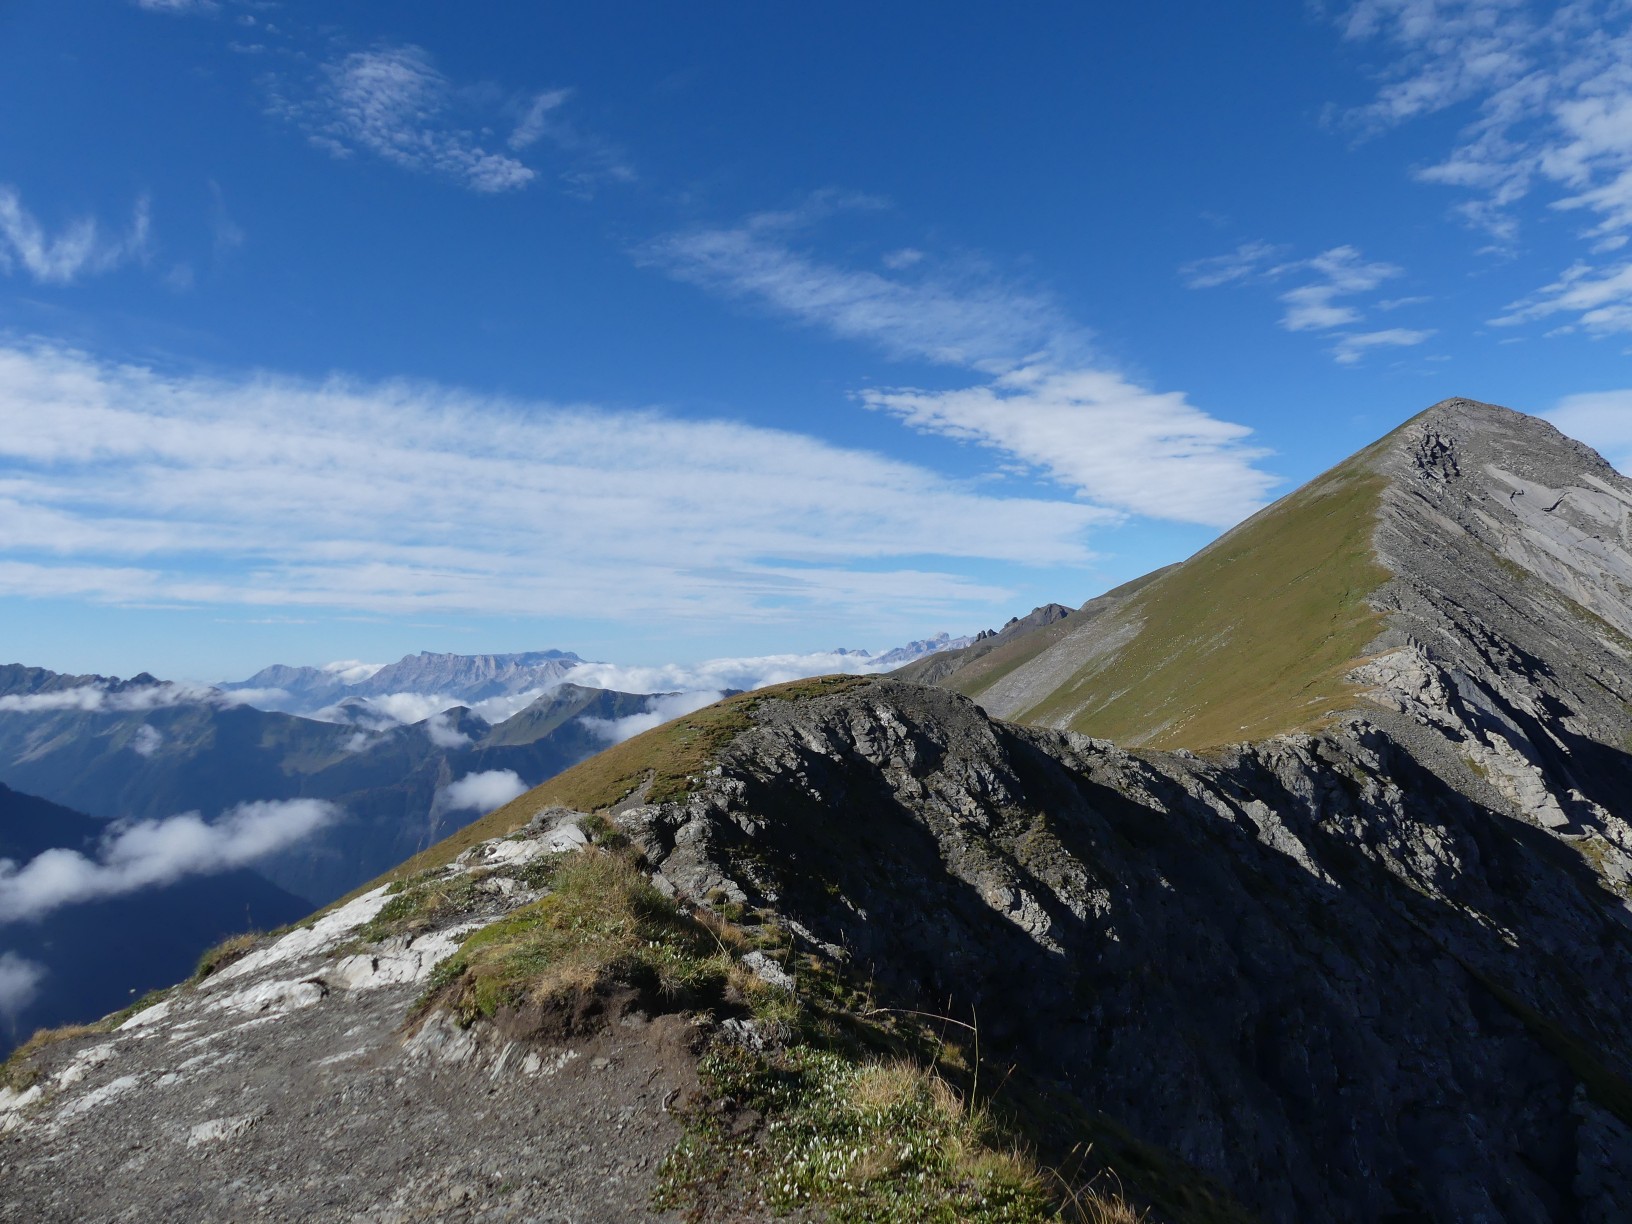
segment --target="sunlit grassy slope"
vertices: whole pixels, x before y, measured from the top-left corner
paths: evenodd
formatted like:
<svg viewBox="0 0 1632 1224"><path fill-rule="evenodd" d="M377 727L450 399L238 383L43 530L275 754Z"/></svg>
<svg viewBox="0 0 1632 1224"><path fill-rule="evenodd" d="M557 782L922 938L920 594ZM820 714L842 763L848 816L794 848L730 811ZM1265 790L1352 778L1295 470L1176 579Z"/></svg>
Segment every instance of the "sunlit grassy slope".
<svg viewBox="0 0 1632 1224"><path fill-rule="evenodd" d="M1107 609L1114 608L1124 599L1169 571L1164 569L1126 583L1088 603L1066 618L1002 644L959 667L946 682L946 686L966 696L973 696L989 688Z"/></svg>
<svg viewBox="0 0 1632 1224"><path fill-rule="evenodd" d="M1085 666L1042 701L1019 715L1020 722L1060 725L1129 745L1198 750L1318 726L1330 711L1353 707L1356 693L1344 679L1381 628L1368 598L1390 577L1374 556L1371 540L1385 479L1353 460L1262 512L1183 565L1158 577L1113 617L1142 627L1126 646Z"/></svg>

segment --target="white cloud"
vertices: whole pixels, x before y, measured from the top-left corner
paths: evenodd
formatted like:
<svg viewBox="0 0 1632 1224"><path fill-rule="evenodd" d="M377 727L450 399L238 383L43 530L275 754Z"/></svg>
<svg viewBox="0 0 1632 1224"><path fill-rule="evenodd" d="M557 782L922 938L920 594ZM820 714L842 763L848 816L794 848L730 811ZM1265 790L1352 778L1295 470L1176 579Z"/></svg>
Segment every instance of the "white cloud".
<svg viewBox="0 0 1632 1224"><path fill-rule="evenodd" d="M205 686L163 682L124 689L113 689L102 683L28 694L9 694L0 696L0 712L30 713L62 711L107 712L124 713L145 711L178 705L204 703L224 705L251 704L252 690L228 693Z"/></svg>
<svg viewBox="0 0 1632 1224"><path fill-rule="evenodd" d="M1632 388L1577 394L1564 397L1555 409L1542 415L1562 432L1590 445L1621 472L1632 476Z"/></svg>
<svg viewBox="0 0 1632 1224"><path fill-rule="evenodd" d="M1256 278L1268 272L1282 255L1285 249L1260 240L1254 240L1242 244L1233 252L1196 260L1180 267L1180 275L1189 288L1211 288Z"/></svg>
<svg viewBox="0 0 1632 1224"><path fill-rule="evenodd" d="M1403 274L1403 268L1382 261L1367 261L1358 249L1348 244L1330 248L1311 258L1276 263L1284 248L1256 241L1241 245L1235 252L1194 262L1179 269L1191 288L1211 288L1233 283L1270 283L1295 277L1306 281L1278 294L1285 307L1280 323L1286 331L1335 333L1337 342L1331 350L1336 362L1351 366L1376 347L1419 345L1435 332L1398 328L1364 332L1336 331L1360 323L1366 310L1351 299L1374 292L1380 285ZM1420 295L1371 302L1375 310L1390 311L1430 300Z"/></svg>
<svg viewBox="0 0 1632 1224"><path fill-rule="evenodd" d="M1493 325L1510 326L1563 314L1576 316L1576 322L1564 325L1566 330L1578 327L1598 335L1632 332L1632 262L1625 262L1603 270L1579 261L1563 273L1557 281L1543 287L1529 297L1510 304L1505 314L1491 320Z"/></svg>
<svg viewBox="0 0 1632 1224"><path fill-rule="evenodd" d="M1209 417L1177 394L1150 392L1091 358L1085 335L1068 323L1050 297L983 275L902 277L829 265L792 248L791 233L839 207L878 207L876 200L853 202L827 194L790 213L760 214L733 228L699 230L669 236L645 248L644 257L683 279L733 297L747 298L842 337L869 341L897 358L915 358L978 369L992 381L985 385L952 391L889 390L864 392L858 398L920 430L980 443L1060 481L1117 516L1124 510L1223 525L1252 510L1275 480L1251 466L1264 453L1239 445L1247 429Z"/></svg>
<svg viewBox="0 0 1632 1224"><path fill-rule="evenodd" d="M353 685L368 679L388 665L384 663L369 663L357 660L339 660L322 665L321 671L333 676L342 684Z"/></svg>
<svg viewBox="0 0 1632 1224"><path fill-rule="evenodd" d="M830 265L792 246L796 231L837 210L880 207L875 199L820 193L804 206L787 212L758 214L735 226L697 229L668 235L642 247L638 257L682 280L730 297L749 300L843 338L868 341L894 356L995 370L1007 368L1066 339L1079 341L1048 294L1007 283L977 271L926 273L910 278ZM894 270L922 267L924 261L913 259Z"/></svg>
<svg viewBox="0 0 1632 1224"><path fill-rule="evenodd" d="M1422 344L1436 333L1433 329L1414 329L1392 328L1370 332L1342 334L1332 351L1338 364L1356 365L1366 353L1377 348L1396 347L1408 347Z"/></svg>
<svg viewBox="0 0 1632 1224"><path fill-rule="evenodd" d="M147 11L171 14L200 13L211 13L217 11L219 7L217 0L134 0L136 6Z"/></svg>
<svg viewBox="0 0 1632 1224"><path fill-rule="evenodd" d="M8 950L0 953L0 1018L10 1023L38 997L38 986L48 972L45 967Z"/></svg>
<svg viewBox="0 0 1632 1224"><path fill-rule="evenodd" d="M1384 70L1377 98L1349 116L1366 127L1388 127L1466 104L1476 113L1442 159L1418 168L1418 178L1470 192L1458 211L1503 243L1511 243L1518 232L1517 206L1539 188L1548 191L1552 208L1595 215L1587 236L1604 237L1632 227L1632 35L1621 0L1575 0L1570 4L1536 5L1524 0L1361 0L1341 17L1345 33L1352 40L1383 40L1397 56Z"/></svg>
<svg viewBox="0 0 1632 1224"><path fill-rule="evenodd" d="M434 746L447 750L455 749L468 745L471 741L469 736L451 724L444 714L439 713L431 716L425 720L424 725L427 736Z"/></svg>
<svg viewBox="0 0 1632 1224"><path fill-rule="evenodd" d="M144 261L149 253L150 211L146 197L138 198L129 231L122 238L105 239L95 218L84 217L71 222L55 235L48 235L44 227L23 205L15 188L0 184L0 272L8 272L18 266L39 284L69 285L82 276L109 272L133 260Z"/></svg>
<svg viewBox="0 0 1632 1224"><path fill-rule="evenodd" d="M530 101L512 132L507 143L512 150L522 150L536 143L547 133L551 114L560 108L570 95L571 90L557 89L538 94Z"/></svg>
<svg viewBox="0 0 1632 1224"><path fill-rule="evenodd" d="M451 810L470 809L485 814L524 794L529 788L512 770L497 770L468 774L449 784L441 793L445 808Z"/></svg>
<svg viewBox="0 0 1632 1224"><path fill-rule="evenodd" d="M724 697L720 691L698 691L661 695L650 699L644 712L615 719L584 717L579 720L592 734L610 744L620 743L636 735L714 703Z"/></svg>
<svg viewBox="0 0 1632 1224"><path fill-rule="evenodd" d="M915 428L1004 451L1100 505L1157 518L1228 526L1256 509L1276 479L1253 466L1269 452L1244 445L1250 429L1210 417L1189 404L1181 393L1152 393L1112 373L1041 366L1018 369L985 385L950 391L884 390L862 393L866 405L888 412Z"/></svg>
<svg viewBox="0 0 1632 1224"><path fill-rule="evenodd" d="M157 729L146 723L137 728L130 742L131 749L139 755L145 757L151 757L164 742L164 737Z"/></svg>
<svg viewBox="0 0 1632 1224"><path fill-rule="evenodd" d="M790 653L762 656L718 658L690 664L626 665L596 662L579 664L564 676L562 682L640 694L672 694L678 691L750 690L818 675L839 673L868 674L887 669L862 654L831 652Z"/></svg>
<svg viewBox="0 0 1632 1224"><path fill-rule="evenodd" d="M1115 516L1065 499L1001 497L951 482L921 467L779 430L662 415L487 399L433 386L167 375L54 350L0 346L0 594L195 605L253 605L290 612L316 606L386 614L461 612L550 617L599 608L616 617L796 622L819 610L871 624L882 604L903 620L955 623L987 618L1009 591L958 571L975 560L1057 568L1087 562L1086 530Z"/></svg>
<svg viewBox="0 0 1632 1224"><path fill-rule="evenodd" d="M1358 321L1363 314L1351 305L1334 305L1335 299L1370 292L1387 280L1402 275L1402 268L1386 263L1365 261L1356 247L1344 245L1326 251L1310 259L1284 266L1275 273L1314 272L1318 279L1283 293L1280 298L1287 306L1281 325L1291 331L1326 330Z"/></svg>
<svg viewBox="0 0 1632 1224"><path fill-rule="evenodd" d="M207 823L195 812L158 820L117 826L104 838L94 859L71 849L49 849L21 866L10 860L0 860L0 922L34 919L63 906L165 885L189 875L210 874L241 867L301 839L337 817L340 809L325 801L298 799L244 803L229 810L215 823Z"/></svg>
<svg viewBox="0 0 1632 1224"><path fill-rule="evenodd" d="M480 192L495 193L526 186L537 173L516 158L484 148L477 133L462 125L456 113L456 91L422 48L406 44L350 54L325 66L322 80L312 97L292 101L279 95L273 102L273 112L302 126L313 143L341 159L364 150L407 170L441 176Z"/></svg>

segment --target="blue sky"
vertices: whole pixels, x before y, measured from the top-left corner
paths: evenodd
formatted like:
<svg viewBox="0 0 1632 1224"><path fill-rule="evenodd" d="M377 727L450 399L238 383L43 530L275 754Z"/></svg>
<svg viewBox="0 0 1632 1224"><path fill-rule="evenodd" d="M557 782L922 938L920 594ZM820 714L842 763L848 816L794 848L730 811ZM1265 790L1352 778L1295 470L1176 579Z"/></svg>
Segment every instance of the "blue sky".
<svg viewBox="0 0 1632 1224"><path fill-rule="evenodd" d="M0 628L7 658L58 668L207 680L243 675L265 663L558 647L633 664L899 641L993 625L1048 599L1074 603L1193 551L1231 523L1445 395L1470 395L1545 414L1632 467L1632 18L1622 3L1366 0L1356 4L930 5L272 3L268 0L9 0L0 10L0 469Z"/></svg>

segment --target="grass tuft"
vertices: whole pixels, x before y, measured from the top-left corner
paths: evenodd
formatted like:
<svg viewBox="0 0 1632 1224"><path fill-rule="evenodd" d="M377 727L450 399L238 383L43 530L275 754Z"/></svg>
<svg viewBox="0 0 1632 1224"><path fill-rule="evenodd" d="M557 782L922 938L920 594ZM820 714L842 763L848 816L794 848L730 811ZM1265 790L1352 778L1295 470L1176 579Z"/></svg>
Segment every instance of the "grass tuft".
<svg viewBox="0 0 1632 1224"><path fill-rule="evenodd" d="M201 954L191 978L192 982L200 982L253 952L263 938L263 933L251 931L232 936L215 945Z"/></svg>
<svg viewBox="0 0 1632 1224"><path fill-rule="evenodd" d="M550 894L475 932L433 974L423 1005L446 1006L462 1024L532 1007L550 1009L626 986L651 994L674 1007L707 1007L722 1000L738 976L724 935L659 892L629 857L591 847L566 857L556 869Z"/></svg>

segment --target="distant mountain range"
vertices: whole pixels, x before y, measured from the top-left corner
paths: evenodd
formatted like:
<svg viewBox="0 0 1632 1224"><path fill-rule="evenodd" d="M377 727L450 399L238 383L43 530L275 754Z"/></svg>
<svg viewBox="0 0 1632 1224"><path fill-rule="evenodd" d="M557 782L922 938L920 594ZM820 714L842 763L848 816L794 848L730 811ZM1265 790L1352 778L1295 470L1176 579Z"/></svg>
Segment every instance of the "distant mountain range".
<svg viewBox="0 0 1632 1224"><path fill-rule="evenodd" d="M291 922L454 832L495 805L587 758L614 741L699 703L683 694L632 693L575 684L563 679L585 661L572 652L548 650L494 656L421 652L388 665L270 666L246 680L214 686L172 684L143 673L129 679L67 674L16 664L0 666L0 860L0 884L47 851L73 851L75 873L99 869L121 831L135 822L198 837L199 828L158 824L191 812L217 832L244 806L320 801L329 817L252 859L112 896L83 896L34 916L8 918L0 904L0 956L25 967L26 989L9 1000L0 988L0 1052L38 1026L91 1018L122 1006L133 992L186 975L201 949L229 934ZM875 656L863 651L834 652L878 670L973 642L943 634Z"/></svg>
<svg viewBox="0 0 1632 1224"><path fill-rule="evenodd" d="M60 676L40 669L0 667L0 782L103 820L152 820L196 810L210 820L239 803L300 798L332 800L343 816L310 839L264 858L256 870L317 907L480 815L476 810L451 808L439 795L464 775L507 770L531 786L607 746L609 723L646 712L650 696L561 684L508 719L492 725L460 705L421 721L375 731L196 696L180 701L159 682L105 682L108 698L95 708L6 708L6 698L82 690L98 678Z"/></svg>
<svg viewBox="0 0 1632 1224"><path fill-rule="evenodd" d="M444 696L465 704L546 688L561 681L572 669L586 662L574 653L555 650L522 653L470 655L423 652L377 668L367 664L333 664L322 667L273 664L245 680L218 685L221 690L245 694L246 702L262 709L310 714L350 699L379 697L402 693Z"/></svg>

